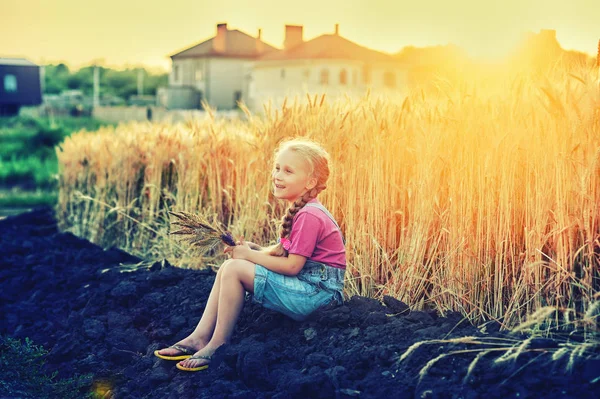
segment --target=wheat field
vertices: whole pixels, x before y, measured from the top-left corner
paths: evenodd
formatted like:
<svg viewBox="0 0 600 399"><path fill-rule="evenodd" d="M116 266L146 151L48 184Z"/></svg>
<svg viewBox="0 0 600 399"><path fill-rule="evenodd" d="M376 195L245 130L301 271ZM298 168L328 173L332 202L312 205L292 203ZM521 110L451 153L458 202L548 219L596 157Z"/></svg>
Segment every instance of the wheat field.
<svg viewBox="0 0 600 399"><path fill-rule="evenodd" d="M80 131L66 139L57 150L60 167L60 189L57 213L61 228L104 246L117 246L149 260L165 258L177 266L199 268L216 266L225 259L220 253L198 254L168 238L168 210L196 212L257 244L275 242L278 224L285 207L271 196L270 173L273 150L284 137L304 136L322 143L332 156L333 168L328 187L319 197L337 219L347 240L348 268L345 292L378 298L390 294L417 309L433 307L443 312L456 309L472 320L499 320L512 327L543 306L555 306L567 320L587 312L599 289L600 224L600 101L595 70L583 68L575 72L552 71L542 76L510 75L484 76L451 83L440 78L430 89L412 90L406 97L384 98L367 93L365 97L329 99L317 94L288 100L281 108L265 105L264 112L233 121L217 119L210 111L205 120L191 120L182 124L158 123L127 123L93 132Z"/></svg>

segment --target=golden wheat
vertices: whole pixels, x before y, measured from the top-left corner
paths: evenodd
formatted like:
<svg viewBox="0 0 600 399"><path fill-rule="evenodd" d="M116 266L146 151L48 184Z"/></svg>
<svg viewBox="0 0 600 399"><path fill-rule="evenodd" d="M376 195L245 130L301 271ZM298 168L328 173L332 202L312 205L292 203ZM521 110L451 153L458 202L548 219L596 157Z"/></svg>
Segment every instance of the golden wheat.
<svg viewBox="0 0 600 399"><path fill-rule="evenodd" d="M600 246L600 103L594 83L594 72L584 69L566 74L557 70L543 76L494 77L482 76L458 84L440 81L437 87L413 91L404 97L384 99L371 94L360 100L346 98L331 102L319 95L287 102L279 110L266 103L264 115L249 115L248 120L223 121L210 112L206 119L179 124L124 124L94 132L78 132L67 139L57 153L61 167L58 215L62 228L106 246L117 245L144 257L162 257L182 266L217 265L222 257L188 257L163 238L168 228L168 211L175 209L203 215L223 223L234 234L264 244L274 241L284 205L273 198L270 188L271 153L283 138L303 136L322 142L333 158L333 174L321 199L339 221L348 243L347 293L371 296L393 295L417 308L431 305L442 311L453 309L477 319L503 319L506 325L515 325L546 305L585 313L598 289L598 253ZM76 193L99 199L110 207L81 199ZM141 227L136 221L152 226L152 230Z"/></svg>

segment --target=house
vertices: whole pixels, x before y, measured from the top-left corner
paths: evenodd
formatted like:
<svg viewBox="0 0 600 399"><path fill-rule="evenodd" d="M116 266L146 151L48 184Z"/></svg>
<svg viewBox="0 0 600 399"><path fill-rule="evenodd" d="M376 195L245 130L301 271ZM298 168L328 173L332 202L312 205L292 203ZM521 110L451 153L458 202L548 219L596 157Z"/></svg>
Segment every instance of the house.
<svg viewBox="0 0 600 399"><path fill-rule="evenodd" d="M209 105L218 109L232 109L237 107L237 102L243 100L244 80L247 63L256 59L261 56L277 49L261 40L261 32L259 28L257 37L253 37L239 30L229 30L226 23L219 23L216 27L216 35L212 38L171 55L172 63L172 70L169 76L169 87L159 89L157 93L158 103L170 109L200 109L202 101L206 101Z"/></svg>
<svg viewBox="0 0 600 399"><path fill-rule="evenodd" d="M364 95L367 89L379 93L390 94L400 92L406 83L406 71L399 62L390 55L361 46L339 35L339 25L336 23L334 34L325 34L304 42L302 25L285 25L284 50L271 52L260 57L252 63L247 79L248 104L251 109L258 110L266 100L273 100L277 106L287 97L300 96L305 99L307 93L324 93L331 97L339 95Z"/></svg>
<svg viewBox="0 0 600 399"><path fill-rule="evenodd" d="M18 115L21 106L30 106L42 104L42 76L43 70L37 65L25 59L17 58L0 58L0 116L9 116Z"/></svg>

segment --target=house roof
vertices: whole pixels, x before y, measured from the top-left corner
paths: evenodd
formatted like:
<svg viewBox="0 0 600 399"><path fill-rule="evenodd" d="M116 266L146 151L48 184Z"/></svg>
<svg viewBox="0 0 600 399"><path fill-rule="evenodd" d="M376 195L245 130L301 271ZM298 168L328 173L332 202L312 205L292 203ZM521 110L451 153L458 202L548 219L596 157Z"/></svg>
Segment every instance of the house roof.
<svg viewBox="0 0 600 399"><path fill-rule="evenodd" d="M395 59L391 55L359 45L341 36L333 34L325 34L311 40L302 43L289 49L268 53L259 58L259 60L282 60L305 59L332 59L355 60L374 62L395 62Z"/></svg>
<svg viewBox="0 0 600 399"><path fill-rule="evenodd" d="M0 57L0 65L7 65L28 66L38 66L38 65L26 59L22 58L4 58Z"/></svg>
<svg viewBox="0 0 600 399"><path fill-rule="evenodd" d="M258 39L236 29L237 30L227 30L226 39L225 52L216 52L213 45L214 37L177 53L170 55L171 59L178 58L189 58L215 56L216 57L255 58L266 52L276 51L278 49L262 41L263 45L263 53L258 53L256 46L256 42Z"/></svg>

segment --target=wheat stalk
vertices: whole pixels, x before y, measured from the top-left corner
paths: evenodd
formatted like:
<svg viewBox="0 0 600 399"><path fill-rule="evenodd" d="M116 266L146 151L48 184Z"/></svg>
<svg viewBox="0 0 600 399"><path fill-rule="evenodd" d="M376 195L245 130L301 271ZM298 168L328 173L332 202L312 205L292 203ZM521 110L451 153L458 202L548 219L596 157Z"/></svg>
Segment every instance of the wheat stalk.
<svg viewBox="0 0 600 399"><path fill-rule="evenodd" d="M221 242L229 246L235 246L236 244L230 232L224 230L217 226L213 226L202 216L186 212L175 212L169 211L169 214L178 219L171 221L171 226L178 226L180 230L171 231L169 235L174 235L181 236L182 241L185 241L192 246L197 247L201 252L205 253L213 249Z"/></svg>

